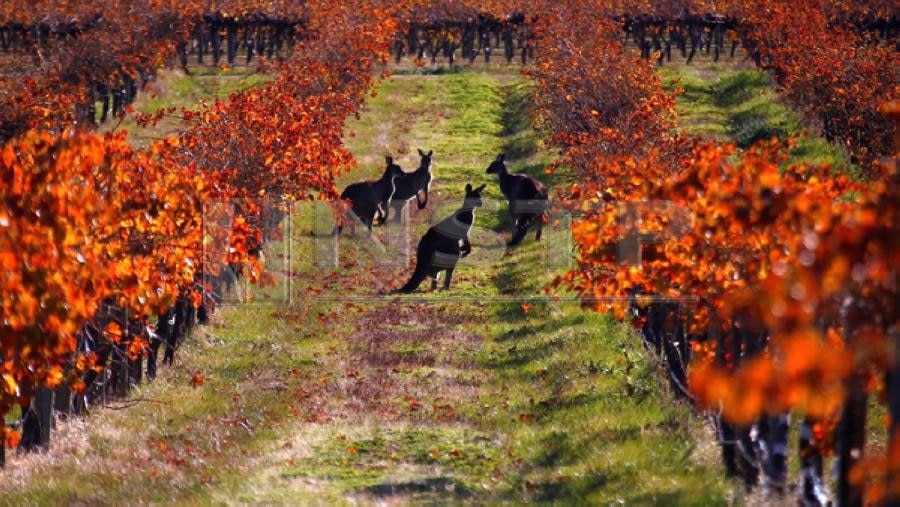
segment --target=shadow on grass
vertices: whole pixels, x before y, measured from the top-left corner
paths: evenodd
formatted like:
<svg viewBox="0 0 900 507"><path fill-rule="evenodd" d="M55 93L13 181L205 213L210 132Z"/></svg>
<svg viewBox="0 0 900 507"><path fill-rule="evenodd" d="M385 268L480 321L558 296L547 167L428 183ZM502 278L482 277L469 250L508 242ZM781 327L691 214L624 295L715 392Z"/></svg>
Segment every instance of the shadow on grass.
<svg viewBox="0 0 900 507"><path fill-rule="evenodd" d="M461 483L451 478L445 477L429 477L429 478L413 480L402 482L389 482L376 484L362 488L362 492L377 497L388 497L401 495L432 494L452 495L461 498L470 497L472 494L471 490Z"/></svg>
<svg viewBox="0 0 900 507"><path fill-rule="evenodd" d="M496 340L499 343L512 342L524 337L547 332L552 332L561 328L580 326L586 324L586 318L581 312L570 314L559 320L548 319L537 325L519 327L511 330L498 336ZM509 322L521 323L523 319L522 312L519 304L511 302L509 303L504 303L502 309L499 309L497 315Z"/></svg>
<svg viewBox="0 0 900 507"><path fill-rule="evenodd" d="M541 153L542 144L539 140L540 133L535 130L532 125L532 116L534 112L534 103L531 97L533 90L528 81L503 86L504 100L501 115L502 130L501 135L504 139L504 149L508 163L514 167L513 172L527 174L537 179L548 186L552 186L564 180L565 175L561 173L549 175L543 170L547 167L549 153Z"/></svg>
<svg viewBox="0 0 900 507"><path fill-rule="evenodd" d="M719 107L728 108L735 107L756 97L772 86L771 79L766 73L757 71L740 71L721 78L709 87L712 103Z"/></svg>
<svg viewBox="0 0 900 507"><path fill-rule="evenodd" d="M425 65L427 66L412 68L396 68L391 71L391 75L414 75L418 76L425 75L436 75L459 74L468 72L472 72L465 67L453 65L454 66L445 66L443 65L437 66Z"/></svg>
<svg viewBox="0 0 900 507"><path fill-rule="evenodd" d="M532 485L534 500L538 502L550 502L559 501L559 499L571 499L580 498L595 490L600 489L609 484L613 477L607 474L601 473L596 473L588 477L584 477L572 479L564 476L556 479L545 482Z"/></svg>
<svg viewBox="0 0 900 507"><path fill-rule="evenodd" d="M503 370L507 369L518 370L526 365L537 362L549 356L554 346L552 343L544 342L538 345L527 347L512 346L506 351L502 357L494 358L487 360L484 365L486 368ZM528 376L527 372L522 371L517 373L521 376Z"/></svg>
<svg viewBox="0 0 900 507"><path fill-rule="evenodd" d="M530 116L534 109L530 96L532 89L527 83L518 83L505 86L505 100L503 105L501 121L503 128L500 135L507 137L515 135L532 128Z"/></svg>

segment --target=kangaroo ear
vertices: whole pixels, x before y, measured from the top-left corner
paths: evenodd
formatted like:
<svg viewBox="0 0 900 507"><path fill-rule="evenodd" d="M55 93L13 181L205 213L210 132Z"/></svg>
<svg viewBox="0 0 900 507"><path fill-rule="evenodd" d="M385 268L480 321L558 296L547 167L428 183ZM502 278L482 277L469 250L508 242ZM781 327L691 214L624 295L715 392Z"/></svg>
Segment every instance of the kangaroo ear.
<svg viewBox="0 0 900 507"><path fill-rule="evenodd" d="M466 194L471 193L472 189L472 187L470 183L467 183L465 188Z"/></svg>
<svg viewBox="0 0 900 507"><path fill-rule="evenodd" d="M424 157L425 156L426 156L424 152L420 149L418 149L418 151L419 155Z"/></svg>
<svg viewBox="0 0 900 507"><path fill-rule="evenodd" d="M389 165L393 164L393 158L390 156L386 156L386 163Z"/></svg>
<svg viewBox="0 0 900 507"><path fill-rule="evenodd" d="M486 186L486 184L484 184L482 185L476 189L475 190L476 192L480 194L485 188Z"/></svg>
<svg viewBox="0 0 900 507"><path fill-rule="evenodd" d="M433 150L430 150L427 155L427 156L431 157L433 153Z"/></svg>
<svg viewBox="0 0 900 507"><path fill-rule="evenodd" d="M501 153L497 156L496 161L501 162L503 162L505 159L505 153Z"/></svg>

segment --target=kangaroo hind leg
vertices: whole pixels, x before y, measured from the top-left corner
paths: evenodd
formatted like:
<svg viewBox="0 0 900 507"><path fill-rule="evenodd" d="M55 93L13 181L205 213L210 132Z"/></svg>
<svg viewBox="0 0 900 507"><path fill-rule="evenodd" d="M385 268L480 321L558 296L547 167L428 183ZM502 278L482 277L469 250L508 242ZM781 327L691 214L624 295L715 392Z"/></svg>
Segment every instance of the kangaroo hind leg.
<svg viewBox="0 0 900 507"><path fill-rule="evenodd" d="M443 290L448 290L450 287L453 272L455 268L451 267L446 269L445 277L443 285Z"/></svg>
<svg viewBox="0 0 900 507"><path fill-rule="evenodd" d="M512 227L510 240L507 242L507 246L516 246L522 242L528 231L529 224L526 216L518 213L514 218Z"/></svg>
<svg viewBox="0 0 900 507"><path fill-rule="evenodd" d="M524 220L522 215L517 213L511 213L511 234L515 235L516 231L520 229Z"/></svg>

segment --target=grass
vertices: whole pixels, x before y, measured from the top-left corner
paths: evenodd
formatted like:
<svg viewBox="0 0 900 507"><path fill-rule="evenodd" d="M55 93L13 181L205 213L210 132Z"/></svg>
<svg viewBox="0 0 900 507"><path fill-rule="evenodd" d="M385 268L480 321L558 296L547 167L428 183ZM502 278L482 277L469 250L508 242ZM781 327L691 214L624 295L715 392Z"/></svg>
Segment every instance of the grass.
<svg viewBox="0 0 900 507"><path fill-rule="evenodd" d="M457 270L451 291L375 300L358 299L401 284L411 271L407 262L379 265L366 255L358 242L342 238L337 269L317 267L308 206L299 210L290 235L293 257L292 305L243 305L219 311L212 325L196 331L171 368L135 394L144 401L124 411L97 410L81 422L65 425L50 455L15 458L0 478L5 488L0 504L44 503L233 502L281 502L285 503L554 501L563 503L722 504L732 500L732 486L724 479L712 438L688 406L670 400L655 363L628 327L566 301L525 303L564 268L568 253L560 231L550 230L540 244L530 239L512 253L496 243L505 235L505 204L497 202L478 212L473 254ZM496 181L484 171L498 151L507 151L512 171L528 171L550 184L557 182L541 171L551 158L527 120L527 83L516 74L455 72L430 75L398 75L384 80L358 121L349 126L347 142L361 166L343 182L380 174L388 152L408 171L419 162L414 148L435 149L435 181L428 209L412 212L413 237L458 206L464 183L487 184L487 198L501 198ZM204 374L203 386L191 387L193 372ZM340 303L311 295L344 297Z"/></svg>
<svg viewBox="0 0 900 507"><path fill-rule="evenodd" d="M713 449L696 444L703 430L688 408L671 402L659 385L653 361L625 327L569 303L537 304L526 312L519 300L480 302L480 298L537 294L552 278L553 272L533 268L552 257L551 241L531 243L509 256L489 240L504 223L502 204L495 209L478 211L482 256L457 269L450 301L430 292L366 307L367 325L383 321L380 331L362 328L348 336L350 364L379 388L387 401L364 416L365 424L333 423L328 430L316 429L314 441L278 473L267 471L236 497L242 500L296 501L294 484L313 484L323 498L422 501L452 498L463 500L615 501L723 503L729 490L717 467ZM508 151L513 170L527 170L546 179L541 170L549 160L526 119L527 108L521 107L528 86L518 76L458 72L421 76L397 75L385 81L353 130L350 147L364 164L359 173L371 177L382 171L381 155L390 152L407 171L418 162L413 148L436 150L433 198L449 204L436 206L438 219L456 206L464 183L487 184L487 198L501 198L496 182L483 171L498 151ZM380 274L396 287L409 275L408 267L389 267ZM429 210L412 215L413 229L423 231L433 212ZM349 254L341 262L353 262L363 278L371 267ZM351 294L372 293L362 282Z"/></svg>
<svg viewBox="0 0 900 507"><path fill-rule="evenodd" d="M689 133L715 138L731 140L743 149L760 140L775 137L783 138L797 135L797 146L791 150L790 162L804 162L820 164L828 164L834 168L854 173L857 169L850 166L847 156L832 144L808 131L799 115L780 102L769 75L763 71L709 63L700 65L668 65L660 69L665 87L670 90L680 87L684 92L676 99L682 129Z"/></svg>

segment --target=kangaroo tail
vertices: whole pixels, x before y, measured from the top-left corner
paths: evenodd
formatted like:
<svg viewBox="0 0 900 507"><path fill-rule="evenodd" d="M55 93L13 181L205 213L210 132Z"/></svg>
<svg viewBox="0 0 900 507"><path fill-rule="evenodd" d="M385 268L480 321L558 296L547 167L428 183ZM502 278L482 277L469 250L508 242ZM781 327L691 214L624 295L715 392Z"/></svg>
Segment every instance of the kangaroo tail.
<svg viewBox="0 0 900 507"><path fill-rule="evenodd" d="M422 282L427 276L426 270L417 263L416 267L409 281L402 287L394 291L397 293L410 293L416 290Z"/></svg>

